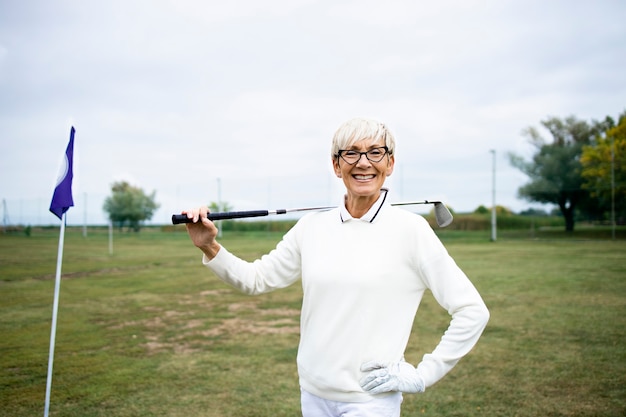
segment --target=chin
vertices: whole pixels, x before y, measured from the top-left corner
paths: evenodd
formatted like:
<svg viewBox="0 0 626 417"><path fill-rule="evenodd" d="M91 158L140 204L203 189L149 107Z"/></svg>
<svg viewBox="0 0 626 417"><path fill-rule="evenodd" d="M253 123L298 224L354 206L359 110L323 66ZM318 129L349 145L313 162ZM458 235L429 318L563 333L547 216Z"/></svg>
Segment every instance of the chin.
<svg viewBox="0 0 626 417"><path fill-rule="evenodd" d="M349 187L348 190L351 193L356 196L363 197L367 197L371 196L376 195L380 192L381 187L377 186L378 185L374 186L369 185L365 186L361 185L362 186L357 186Z"/></svg>

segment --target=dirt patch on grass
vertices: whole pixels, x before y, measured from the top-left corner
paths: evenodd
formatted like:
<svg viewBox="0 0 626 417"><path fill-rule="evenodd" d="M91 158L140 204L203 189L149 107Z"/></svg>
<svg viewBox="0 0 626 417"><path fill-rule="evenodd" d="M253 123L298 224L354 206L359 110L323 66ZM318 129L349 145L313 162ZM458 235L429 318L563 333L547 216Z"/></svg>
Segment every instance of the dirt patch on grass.
<svg viewBox="0 0 626 417"><path fill-rule="evenodd" d="M239 318L225 319L222 323L207 330L200 332L201 336L214 337L226 334L237 334L241 333L262 334L295 334L299 332L299 328L295 322L290 318L284 319L266 321L261 323Z"/></svg>
<svg viewBox="0 0 626 417"><path fill-rule="evenodd" d="M142 338L146 341L140 345L150 354L155 354L168 351L180 354L188 354L205 350L216 338L233 337L243 334L263 335L282 334L298 334L300 330L299 325L299 319L300 311L284 307L276 308L261 308L258 301L241 302L228 305L226 314L216 311L215 316L197 317L198 306L203 313L214 309L213 304L206 300L206 296L222 295L211 291L202 293L198 296L188 296L178 302L190 309L172 310L166 310L153 307L147 307L143 310L150 312L150 318L122 322L109 327L111 329L121 329L133 326L137 328L138 337Z"/></svg>

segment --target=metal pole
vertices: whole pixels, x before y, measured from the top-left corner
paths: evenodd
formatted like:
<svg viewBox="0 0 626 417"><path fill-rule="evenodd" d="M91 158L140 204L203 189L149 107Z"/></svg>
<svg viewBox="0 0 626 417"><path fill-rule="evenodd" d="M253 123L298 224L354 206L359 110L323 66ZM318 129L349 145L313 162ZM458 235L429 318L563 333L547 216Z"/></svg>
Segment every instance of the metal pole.
<svg viewBox="0 0 626 417"><path fill-rule="evenodd" d="M55 282L52 318L49 353L45 400L44 409L44 417L48 417L50 404L52 377L54 356L58 311L61 275L63 254L66 219L66 213L62 214L58 251Z"/></svg>
<svg viewBox="0 0 626 417"><path fill-rule="evenodd" d="M218 196L218 206L220 211L222 211L223 210L222 206L221 189L221 180L218 176L217 180ZM217 228L218 226L218 237L221 238L222 236L222 231L221 224L218 223Z"/></svg>
<svg viewBox="0 0 626 417"><path fill-rule="evenodd" d="M110 218L109 221L108 227L109 245L109 255L113 255L113 222Z"/></svg>
<svg viewBox="0 0 626 417"><path fill-rule="evenodd" d="M7 200L3 199L3 232L7 233L6 232L9 221L8 220L8 214L6 201Z"/></svg>
<svg viewBox="0 0 626 417"><path fill-rule="evenodd" d="M84 238L87 237L87 194L85 191L84 196L84 209L83 228L83 236Z"/></svg>
<svg viewBox="0 0 626 417"><path fill-rule="evenodd" d="M615 209L615 184L614 161L614 139L611 135L611 218L612 236L612 240L615 240L616 236L616 230Z"/></svg>
<svg viewBox="0 0 626 417"><path fill-rule="evenodd" d="M492 154L492 198L491 233L491 241L496 241L497 230L496 213L496 151L492 149L490 151Z"/></svg>

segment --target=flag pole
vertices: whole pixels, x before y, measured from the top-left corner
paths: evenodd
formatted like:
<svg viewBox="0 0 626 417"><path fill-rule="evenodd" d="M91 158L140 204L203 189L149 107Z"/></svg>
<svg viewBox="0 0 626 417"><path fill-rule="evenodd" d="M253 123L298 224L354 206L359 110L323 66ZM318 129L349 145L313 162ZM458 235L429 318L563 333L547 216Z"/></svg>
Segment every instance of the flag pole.
<svg viewBox="0 0 626 417"><path fill-rule="evenodd" d="M52 375L54 356L58 311L60 287L62 265L64 241L66 218L66 213L62 213L62 218L59 241L56 271L53 308L51 330L47 377L45 402L44 417L48 417L51 391Z"/></svg>
<svg viewBox="0 0 626 417"><path fill-rule="evenodd" d="M73 164L73 155L75 130L73 125L70 130L70 139L66 150L64 163L54 191L49 211L56 215L61 222L56 272L52 320L50 342L44 413L44 417L48 417L49 410L52 378L58 311L60 287L64 240L66 225L66 213L69 208L74 206L72 194Z"/></svg>

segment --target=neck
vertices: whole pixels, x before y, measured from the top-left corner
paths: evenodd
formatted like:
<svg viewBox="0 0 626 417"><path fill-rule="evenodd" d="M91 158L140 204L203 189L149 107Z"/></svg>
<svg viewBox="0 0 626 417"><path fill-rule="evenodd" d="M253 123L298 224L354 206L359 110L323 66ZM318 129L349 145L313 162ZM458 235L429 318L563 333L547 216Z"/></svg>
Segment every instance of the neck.
<svg viewBox="0 0 626 417"><path fill-rule="evenodd" d="M380 196L380 191L374 195L368 196L355 196L348 194L345 199L345 204L346 208L350 214L354 218L360 218L365 215L377 200Z"/></svg>

